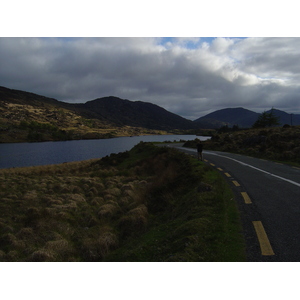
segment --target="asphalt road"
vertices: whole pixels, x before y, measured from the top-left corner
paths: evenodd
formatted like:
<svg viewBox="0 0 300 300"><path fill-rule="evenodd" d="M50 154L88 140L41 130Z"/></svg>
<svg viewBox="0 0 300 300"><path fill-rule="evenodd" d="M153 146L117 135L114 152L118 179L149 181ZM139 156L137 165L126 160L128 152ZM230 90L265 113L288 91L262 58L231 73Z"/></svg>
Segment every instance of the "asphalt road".
<svg viewBox="0 0 300 300"><path fill-rule="evenodd" d="M240 212L247 249L247 257L248 261L265 261L288 262L300 261L300 169L290 166L269 161L236 154L214 151L203 151L205 163L209 164L221 172L230 183L235 194ZM180 150L193 155L197 154L195 149L184 148L177 144L168 145L179 149Z"/></svg>

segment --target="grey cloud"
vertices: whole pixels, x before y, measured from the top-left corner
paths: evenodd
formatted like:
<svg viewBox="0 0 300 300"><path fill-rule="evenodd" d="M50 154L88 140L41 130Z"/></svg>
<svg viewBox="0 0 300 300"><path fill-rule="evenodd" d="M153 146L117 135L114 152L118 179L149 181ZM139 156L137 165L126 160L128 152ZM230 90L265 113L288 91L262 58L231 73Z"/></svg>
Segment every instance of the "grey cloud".
<svg viewBox="0 0 300 300"><path fill-rule="evenodd" d="M48 38L44 39L34 38L0 38L0 85L32 92L70 102L83 102L100 97L112 95L127 99L152 102L184 117L195 119L208 112L221 108L242 106L249 109L263 110L273 107L285 109L289 112L300 112L297 96L299 92L300 59L300 39L262 38L236 39L217 38L210 44L201 43L201 39L179 39L164 45L161 38L87 38L65 39ZM194 47L187 47L192 43Z"/></svg>

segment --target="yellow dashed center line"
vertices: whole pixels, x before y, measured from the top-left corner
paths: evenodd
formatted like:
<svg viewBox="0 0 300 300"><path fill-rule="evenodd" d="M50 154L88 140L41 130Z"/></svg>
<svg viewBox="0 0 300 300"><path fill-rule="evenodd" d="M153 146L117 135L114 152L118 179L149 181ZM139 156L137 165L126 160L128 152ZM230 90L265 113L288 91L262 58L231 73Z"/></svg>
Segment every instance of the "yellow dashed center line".
<svg viewBox="0 0 300 300"><path fill-rule="evenodd" d="M256 232L259 242L261 250L262 255L275 255L272 248L267 235L265 231L261 221L254 221L252 222Z"/></svg>
<svg viewBox="0 0 300 300"><path fill-rule="evenodd" d="M272 248L267 235L265 231L261 221L254 221L252 222L256 232L260 246L261 250L261 254L265 256L275 255L275 254ZM252 204L252 202L249 196L246 192L241 192L241 194L245 202L245 204ZM240 185L237 181L233 180L233 184L237 187L241 186ZM228 173L224 173L227 177L231 177L232 176ZM220 171L224 171L220 168L216 168ZM211 166L215 166L215 164L211 163L210 164ZM204 159L205 162L208 162L208 160ZM296 168L298 167L293 167Z"/></svg>
<svg viewBox="0 0 300 300"><path fill-rule="evenodd" d="M250 198L246 192L241 192L242 197L243 197L246 204L252 204L252 202Z"/></svg>

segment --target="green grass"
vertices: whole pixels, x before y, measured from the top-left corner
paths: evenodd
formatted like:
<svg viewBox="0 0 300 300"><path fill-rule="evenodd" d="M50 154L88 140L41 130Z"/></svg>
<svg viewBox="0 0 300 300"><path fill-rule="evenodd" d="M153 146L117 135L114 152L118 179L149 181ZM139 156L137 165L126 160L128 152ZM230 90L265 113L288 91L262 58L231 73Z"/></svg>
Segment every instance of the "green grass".
<svg viewBox="0 0 300 300"><path fill-rule="evenodd" d="M185 188L176 189L176 194L172 193L165 188L160 189L160 192L154 191L147 196L152 200L157 197L156 202L162 202L163 206L155 209L155 213L151 217L150 221L151 225L148 231L142 235L138 239L134 238L127 241L120 248L109 255L106 259L108 261L201 261L205 262L228 261L245 261L244 243L241 233L241 229L238 213L232 192L220 175L212 169L194 161L192 164L195 174L200 175L202 181L213 186L212 191L202 192L197 191L197 181Z"/></svg>
<svg viewBox="0 0 300 300"><path fill-rule="evenodd" d="M88 161L49 166L0 170L0 261L245 261L245 248L238 212L230 189L222 177L209 166L173 149L157 147L152 144L141 142L130 151ZM202 186L209 187L206 191Z"/></svg>

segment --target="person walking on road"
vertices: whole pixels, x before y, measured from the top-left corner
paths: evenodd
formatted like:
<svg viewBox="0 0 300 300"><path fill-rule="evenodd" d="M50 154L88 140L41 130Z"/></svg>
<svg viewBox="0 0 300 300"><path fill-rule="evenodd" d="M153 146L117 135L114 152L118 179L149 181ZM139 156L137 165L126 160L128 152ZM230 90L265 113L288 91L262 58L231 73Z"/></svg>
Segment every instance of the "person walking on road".
<svg viewBox="0 0 300 300"><path fill-rule="evenodd" d="M198 160L201 159L202 162L203 160L203 155L202 153L203 149L203 145L200 140L199 143L197 143Z"/></svg>

